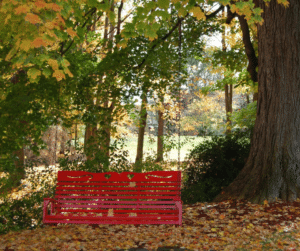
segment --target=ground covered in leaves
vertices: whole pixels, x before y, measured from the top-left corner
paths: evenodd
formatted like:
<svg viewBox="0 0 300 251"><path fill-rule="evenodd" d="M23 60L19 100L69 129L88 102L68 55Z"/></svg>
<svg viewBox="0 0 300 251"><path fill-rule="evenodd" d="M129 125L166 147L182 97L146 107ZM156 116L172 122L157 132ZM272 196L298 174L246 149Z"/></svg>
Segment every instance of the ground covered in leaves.
<svg viewBox="0 0 300 251"><path fill-rule="evenodd" d="M0 236L0 250L10 251L19 250L53 250L71 250L78 251L101 250L126 250L135 251L155 250L159 251L168 250L241 250L300 250L300 200L288 203L279 200L272 203L265 201L264 205L252 204L246 201L232 201L217 203L198 203L191 205L183 205L182 226L168 225L93 225L59 224L55 227L46 225L35 229L8 233ZM30 191L30 186L28 182L28 186L14 195L14 199L20 198L26 190Z"/></svg>
<svg viewBox="0 0 300 251"><path fill-rule="evenodd" d="M52 226L18 232L11 232L0 237L0 250L10 251L15 250L135 250L173 250L208 250L300 250L300 245L299 208L300 200L288 204L281 201L268 204L267 201L264 206L248 203L244 201L229 201L218 203L183 205L183 226L165 225L95 225L91 226L85 225L72 225L60 224L56 227Z"/></svg>

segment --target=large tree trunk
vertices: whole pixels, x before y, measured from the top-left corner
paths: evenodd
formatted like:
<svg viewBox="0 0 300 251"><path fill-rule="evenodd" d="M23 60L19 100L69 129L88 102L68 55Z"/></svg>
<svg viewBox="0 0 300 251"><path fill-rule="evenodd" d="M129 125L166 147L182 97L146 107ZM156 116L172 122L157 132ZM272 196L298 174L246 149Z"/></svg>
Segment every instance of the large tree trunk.
<svg viewBox="0 0 300 251"><path fill-rule="evenodd" d="M145 106L146 106L147 100L146 95L147 97L147 92L144 92L143 95L140 113L140 118L139 127L138 138L137 153L135 163L136 166L141 164L142 163L143 155L143 149L144 135L146 126L147 112Z"/></svg>
<svg viewBox="0 0 300 251"><path fill-rule="evenodd" d="M287 201L292 201L300 196L300 175L298 171L300 164L300 87L299 83L300 75L300 42L300 2L296 0L290 0L290 5L286 8L278 4L276 0L272 0L267 8L262 0L258 0L259 6L263 10L262 16L264 20L263 24L258 26L258 43L259 59L257 116L254 129L249 157L244 167L235 180L215 198L214 203L230 199L245 199L253 203L263 204L264 200L272 203L277 198Z"/></svg>
<svg viewBox="0 0 300 251"><path fill-rule="evenodd" d="M159 110L158 111L158 126L157 143L157 155L156 162L160 162L163 161L163 138L164 130L163 132L164 126L163 112Z"/></svg>

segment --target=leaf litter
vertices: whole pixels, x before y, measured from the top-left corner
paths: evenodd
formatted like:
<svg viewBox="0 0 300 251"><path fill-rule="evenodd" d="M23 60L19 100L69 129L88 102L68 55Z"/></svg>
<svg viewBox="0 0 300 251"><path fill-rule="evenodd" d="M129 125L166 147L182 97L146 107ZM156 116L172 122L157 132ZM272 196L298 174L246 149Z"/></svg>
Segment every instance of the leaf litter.
<svg viewBox="0 0 300 251"><path fill-rule="evenodd" d="M183 205L182 226L170 225L116 225L110 224L98 225L76 224L59 224L55 226L43 225L33 230L12 231L0 236L0 250L10 251L19 250L37 250L41 251L52 250L74 250L78 251L99 250L107 251L112 250L159 250L206 250L210 251L217 250L300 250L300 200L286 202L279 199L269 204L266 200L263 205L253 204L244 200L230 200L217 203L199 203Z"/></svg>

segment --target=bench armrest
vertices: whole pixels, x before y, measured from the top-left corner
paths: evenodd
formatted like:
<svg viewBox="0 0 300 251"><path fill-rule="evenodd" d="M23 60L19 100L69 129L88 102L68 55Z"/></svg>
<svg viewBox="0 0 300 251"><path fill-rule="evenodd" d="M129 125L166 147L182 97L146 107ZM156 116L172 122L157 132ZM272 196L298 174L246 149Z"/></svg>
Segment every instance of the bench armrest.
<svg viewBox="0 0 300 251"><path fill-rule="evenodd" d="M46 216L51 215L55 214L54 213L54 204L58 203L57 201L51 198L44 198L43 216L43 220L44 220ZM51 203L51 210L50 214L48 214L47 209L47 205L48 207L49 203Z"/></svg>

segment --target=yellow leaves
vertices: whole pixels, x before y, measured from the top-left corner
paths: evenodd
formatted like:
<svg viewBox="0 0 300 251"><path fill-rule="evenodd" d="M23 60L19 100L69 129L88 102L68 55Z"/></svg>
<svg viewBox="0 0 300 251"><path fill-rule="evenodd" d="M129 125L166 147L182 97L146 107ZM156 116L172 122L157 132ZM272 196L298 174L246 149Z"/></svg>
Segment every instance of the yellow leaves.
<svg viewBox="0 0 300 251"><path fill-rule="evenodd" d="M49 5L48 3L48 8L53 10L56 11L60 11L61 9L62 8L58 5L54 3L50 3Z"/></svg>
<svg viewBox="0 0 300 251"><path fill-rule="evenodd" d="M278 4L280 4L284 5L285 9L286 8L289 6L289 2L286 0L277 0Z"/></svg>
<svg viewBox="0 0 300 251"><path fill-rule="evenodd" d="M63 67L67 67L71 65L70 64L68 60L67 59L63 59L61 64L62 64Z"/></svg>
<svg viewBox="0 0 300 251"><path fill-rule="evenodd" d="M197 19L198 20L206 20L205 14L204 14L200 8L201 7L194 7L190 10L193 14L193 17L194 15Z"/></svg>
<svg viewBox="0 0 300 251"><path fill-rule="evenodd" d="M123 39L120 41L119 42L117 45L118 48L123 47L121 48L126 48L127 47L127 43L128 39Z"/></svg>
<svg viewBox="0 0 300 251"><path fill-rule="evenodd" d="M194 131L195 129L195 127L191 125L187 124L184 126L184 130L187 131Z"/></svg>
<svg viewBox="0 0 300 251"><path fill-rule="evenodd" d="M19 15L20 14L28 13L30 10L30 8L26 5L22 5L18 7L15 9L15 14Z"/></svg>
<svg viewBox="0 0 300 251"><path fill-rule="evenodd" d="M63 71L59 70L55 70L52 76L56 78L57 80L58 81L62 81L60 80L65 79L65 73L64 75Z"/></svg>
<svg viewBox="0 0 300 251"><path fill-rule="evenodd" d="M38 37L37 39L36 37L32 43L32 45L36 48L38 48L42 46L46 46L46 44L44 40L42 38Z"/></svg>
<svg viewBox="0 0 300 251"><path fill-rule="evenodd" d="M35 3L35 7L36 6L38 10L46 7L48 5L44 2L39 0L40 1L36 1Z"/></svg>
<svg viewBox="0 0 300 251"><path fill-rule="evenodd" d="M180 17L184 17L187 13L187 12L184 8L180 8L178 11L179 18Z"/></svg>
<svg viewBox="0 0 300 251"><path fill-rule="evenodd" d="M46 22L45 25L46 28L50 29L54 29L55 26L53 22Z"/></svg>
<svg viewBox="0 0 300 251"><path fill-rule="evenodd" d="M36 15L31 13L27 13L27 15L25 17L25 21L28 21L33 24L40 23L42 23L41 18L40 20L39 16Z"/></svg>
<svg viewBox="0 0 300 251"><path fill-rule="evenodd" d="M56 16L58 20L64 24L65 24L65 21L64 20L59 13L56 13Z"/></svg>
<svg viewBox="0 0 300 251"><path fill-rule="evenodd" d="M11 14L8 14L5 20L5 24L7 24L8 20L11 18Z"/></svg>
<svg viewBox="0 0 300 251"><path fill-rule="evenodd" d="M78 36L76 32L71 28L67 28L67 30L66 30L69 35L73 38L76 36Z"/></svg>
<svg viewBox="0 0 300 251"><path fill-rule="evenodd" d="M41 71L37 69L33 68L32 68L30 69L29 69L27 73L28 77L32 79L36 79L37 77L41 75Z"/></svg>
<svg viewBox="0 0 300 251"><path fill-rule="evenodd" d="M70 76L68 77L73 77L73 75L70 71L69 69L65 69L64 72Z"/></svg>
<svg viewBox="0 0 300 251"><path fill-rule="evenodd" d="M27 39L25 40L23 40L20 46L20 50L21 49L24 51L28 52L31 47L31 41Z"/></svg>
<svg viewBox="0 0 300 251"><path fill-rule="evenodd" d="M13 50L10 50L8 54L6 56L5 61L8 61L12 58L13 54Z"/></svg>
<svg viewBox="0 0 300 251"><path fill-rule="evenodd" d="M48 63L52 68L54 70L58 70L58 64L57 60L51 59L50 60L49 58Z"/></svg>
<svg viewBox="0 0 300 251"><path fill-rule="evenodd" d="M179 0L171 0L172 3L175 4L181 1Z"/></svg>

